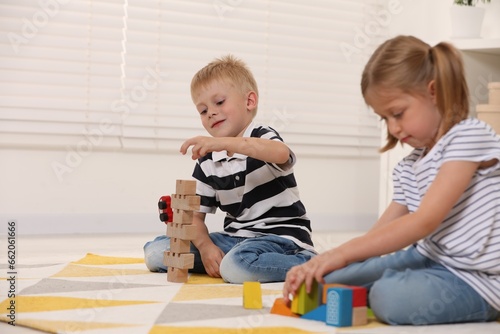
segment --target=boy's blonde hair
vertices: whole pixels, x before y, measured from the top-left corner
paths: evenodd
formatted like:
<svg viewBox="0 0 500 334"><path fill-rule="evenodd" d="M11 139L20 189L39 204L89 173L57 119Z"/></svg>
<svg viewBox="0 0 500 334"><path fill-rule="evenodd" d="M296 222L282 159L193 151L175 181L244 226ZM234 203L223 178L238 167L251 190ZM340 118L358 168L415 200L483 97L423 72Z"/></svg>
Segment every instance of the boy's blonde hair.
<svg viewBox="0 0 500 334"><path fill-rule="evenodd" d="M465 76L462 58L458 50L450 44L442 42L433 47L412 36L398 36L381 44L371 57L365 67L362 76L361 85L362 93L366 100L367 89L399 89L408 94L415 95L421 95L425 93L430 82L434 80L437 107L442 117L440 133L444 134L459 122L467 118L469 113L469 94ZM387 143L379 151L384 152L393 148L399 140L387 132Z"/></svg>
<svg viewBox="0 0 500 334"><path fill-rule="evenodd" d="M219 58L217 58L198 71L194 76L191 82L191 96L193 97L195 93L204 88L212 82L215 81L219 81L229 83L233 85L240 90L242 94L246 94L251 91L255 92L258 97L258 89L257 84L251 71L243 61L229 54ZM256 107L254 110L254 117L257 111Z"/></svg>

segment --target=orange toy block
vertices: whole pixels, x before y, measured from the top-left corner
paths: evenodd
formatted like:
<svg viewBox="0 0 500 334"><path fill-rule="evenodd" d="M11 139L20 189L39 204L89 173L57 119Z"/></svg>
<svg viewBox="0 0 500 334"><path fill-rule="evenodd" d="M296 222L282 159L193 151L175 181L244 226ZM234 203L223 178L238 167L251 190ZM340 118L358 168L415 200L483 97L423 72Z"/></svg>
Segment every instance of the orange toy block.
<svg viewBox="0 0 500 334"><path fill-rule="evenodd" d="M167 251L164 254L164 265L168 267L173 267L181 269L190 269L194 267L194 254L192 253L184 253L178 254Z"/></svg>
<svg viewBox="0 0 500 334"><path fill-rule="evenodd" d="M187 281L188 277L188 269L181 269L173 267L168 267L167 276L167 281L172 282L179 283L183 283Z"/></svg>
<svg viewBox="0 0 500 334"><path fill-rule="evenodd" d="M177 238L171 238L170 241L170 252L175 253L189 253L190 251L190 241L188 240L184 240Z"/></svg>
<svg viewBox="0 0 500 334"><path fill-rule="evenodd" d="M196 181L192 180L176 180L176 194L185 195L196 195Z"/></svg>
<svg viewBox="0 0 500 334"><path fill-rule="evenodd" d="M172 223L167 226L167 228L166 235L171 238L178 238L184 240L194 240L196 237L196 227L193 225L182 225L178 223Z"/></svg>
<svg viewBox="0 0 500 334"><path fill-rule="evenodd" d="M329 288L338 287L343 288L348 286L343 284L331 283L333 284L325 284L321 286L322 290L322 297L321 302L322 304L326 304L327 302L327 296L328 290Z"/></svg>
<svg viewBox="0 0 500 334"><path fill-rule="evenodd" d="M193 220L193 211L187 211L183 210L175 209L173 211L173 223L175 223L187 225L192 224Z"/></svg>
<svg viewBox="0 0 500 334"><path fill-rule="evenodd" d="M171 199L171 205L173 209L176 209L190 211L198 211L200 207L200 197L195 195L186 195L172 194Z"/></svg>
<svg viewBox="0 0 500 334"><path fill-rule="evenodd" d="M260 282L243 282L243 304L244 308L249 309L262 309L262 294Z"/></svg>
<svg viewBox="0 0 500 334"><path fill-rule="evenodd" d="M295 317L299 317L301 316L297 314L292 312L290 303L286 304L283 298L277 298L274 302L270 312L272 314Z"/></svg>

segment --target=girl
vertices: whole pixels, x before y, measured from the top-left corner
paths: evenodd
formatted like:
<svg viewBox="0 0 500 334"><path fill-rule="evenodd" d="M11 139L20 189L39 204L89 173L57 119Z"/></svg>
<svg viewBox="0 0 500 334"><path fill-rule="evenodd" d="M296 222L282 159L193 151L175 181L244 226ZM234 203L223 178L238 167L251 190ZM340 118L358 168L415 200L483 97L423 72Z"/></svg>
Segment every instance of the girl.
<svg viewBox="0 0 500 334"><path fill-rule="evenodd" d="M385 121L388 130L387 143L380 151L392 149L398 142L410 145L414 150L396 166L393 173L394 187L393 200L374 226L365 234L315 257L303 264L292 268L287 275L283 291L285 301L304 283L308 292L314 279L321 283L338 283L366 286L369 290L369 304L378 319L389 324L400 325L411 324L416 325L496 320L500 313L500 141L492 129L482 121L468 118L469 99L461 55L451 44L441 43L432 47L412 36L398 36L382 44L371 57L362 74L361 87L365 102Z"/></svg>

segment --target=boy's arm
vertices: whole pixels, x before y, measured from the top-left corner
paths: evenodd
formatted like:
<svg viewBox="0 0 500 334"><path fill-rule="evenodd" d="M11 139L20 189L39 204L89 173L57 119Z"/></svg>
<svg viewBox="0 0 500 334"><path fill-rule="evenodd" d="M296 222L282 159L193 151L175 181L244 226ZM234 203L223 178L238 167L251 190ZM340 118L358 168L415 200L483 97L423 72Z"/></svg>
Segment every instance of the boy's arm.
<svg viewBox="0 0 500 334"><path fill-rule="evenodd" d="M287 162L290 157L290 152L288 146L281 141L262 138L248 137L214 137L198 136L186 140L181 147L180 152L185 155L192 145L192 159L195 160L202 157L211 152L223 151L227 151L228 155L230 156L236 153L245 155L252 158L270 163L274 163L279 165Z"/></svg>
<svg viewBox="0 0 500 334"><path fill-rule="evenodd" d="M193 245L199 250L202 261L204 266L207 273L210 277L221 277L219 269L224 254L221 249L214 244L210 238L208 230L205 224L205 219L206 213L194 212L193 217L193 223L196 227L196 239L192 241Z"/></svg>

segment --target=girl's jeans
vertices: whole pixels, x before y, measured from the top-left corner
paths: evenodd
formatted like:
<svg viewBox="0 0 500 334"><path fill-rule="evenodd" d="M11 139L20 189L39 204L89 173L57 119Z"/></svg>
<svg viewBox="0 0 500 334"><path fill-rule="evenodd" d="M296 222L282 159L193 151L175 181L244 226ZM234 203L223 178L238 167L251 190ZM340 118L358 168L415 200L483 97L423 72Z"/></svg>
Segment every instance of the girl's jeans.
<svg viewBox="0 0 500 334"><path fill-rule="evenodd" d="M221 276L228 283L240 284L246 281L273 282L284 281L288 270L292 267L304 263L313 257L315 253L298 247L294 242L288 239L271 235L251 238L234 237L217 232L210 233L211 239L225 254L219 268ZM144 249L146 265L150 271L166 272L167 268L163 263L164 252L170 249L170 238L165 236L158 236L157 238L145 244ZM206 273L199 251L191 244L191 252L195 254L194 267L190 272L197 273Z"/></svg>
<svg viewBox="0 0 500 334"><path fill-rule="evenodd" d="M342 269L333 272L325 276L326 283L340 283L367 287L369 291L369 303L376 317L383 322L396 325L421 325L464 322L477 322L492 321L498 318L500 313L487 303L474 289L443 266L420 254L414 246L387 256L371 258L363 262L354 263Z"/></svg>

